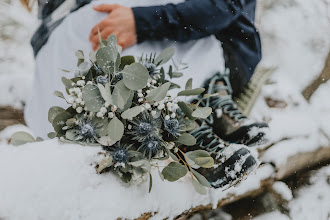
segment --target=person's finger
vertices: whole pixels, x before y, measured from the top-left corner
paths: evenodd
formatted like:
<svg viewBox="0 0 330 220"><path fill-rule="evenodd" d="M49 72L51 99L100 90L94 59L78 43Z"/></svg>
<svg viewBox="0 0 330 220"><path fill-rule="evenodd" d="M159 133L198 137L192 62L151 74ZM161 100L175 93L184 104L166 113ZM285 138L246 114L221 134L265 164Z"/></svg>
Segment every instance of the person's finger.
<svg viewBox="0 0 330 220"><path fill-rule="evenodd" d="M99 12L109 12L109 13L116 9L120 7L120 5L116 4L100 4L102 5L94 6L93 5L93 9Z"/></svg>

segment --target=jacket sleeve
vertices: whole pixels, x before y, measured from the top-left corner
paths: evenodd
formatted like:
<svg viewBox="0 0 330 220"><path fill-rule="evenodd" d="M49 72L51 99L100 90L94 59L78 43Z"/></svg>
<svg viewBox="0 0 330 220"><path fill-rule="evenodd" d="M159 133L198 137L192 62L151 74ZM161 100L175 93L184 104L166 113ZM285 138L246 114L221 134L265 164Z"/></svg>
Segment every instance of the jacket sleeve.
<svg viewBox="0 0 330 220"><path fill-rule="evenodd" d="M138 7L133 8L133 11L135 18L138 41L139 42L147 40L161 40L165 38L182 42L196 39L215 34L229 25L239 14L230 5L225 2L227 0L189 0L187 1L176 5L172 4L162 5L164 6Z"/></svg>

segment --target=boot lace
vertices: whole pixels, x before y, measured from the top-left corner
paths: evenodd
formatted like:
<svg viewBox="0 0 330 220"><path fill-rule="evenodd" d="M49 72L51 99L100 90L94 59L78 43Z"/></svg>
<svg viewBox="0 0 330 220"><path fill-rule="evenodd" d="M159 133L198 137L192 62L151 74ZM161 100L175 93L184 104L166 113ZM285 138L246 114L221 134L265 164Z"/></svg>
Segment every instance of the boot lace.
<svg viewBox="0 0 330 220"><path fill-rule="evenodd" d="M238 107L234 102L232 98L232 89L230 85L229 76L229 71L227 70L226 69L225 73L218 73L213 76L209 82L208 88L207 91L208 94L212 94L216 93L220 91L225 91L229 94L225 96L214 96L207 99L206 102L202 103L209 107L213 108L211 109L216 109L220 107L224 113L237 122L238 122L247 118L242 114L238 108ZM215 84L219 81L223 81L225 85L217 85Z"/></svg>

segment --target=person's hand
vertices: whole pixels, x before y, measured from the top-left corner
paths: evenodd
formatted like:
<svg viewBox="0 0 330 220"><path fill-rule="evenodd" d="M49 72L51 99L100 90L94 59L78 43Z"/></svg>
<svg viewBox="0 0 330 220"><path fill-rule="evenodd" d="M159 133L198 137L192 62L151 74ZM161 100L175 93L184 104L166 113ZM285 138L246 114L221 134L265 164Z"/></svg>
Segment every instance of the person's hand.
<svg viewBox="0 0 330 220"><path fill-rule="evenodd" d="M109 15L92 29L89 39L92 44L93 51L94 50L98 49L99 45L98 29L100 32L101 38L105 39L112 34L116 35L118 40L118 44L124 49L133 45L137 43L137 37L136 32L135 21L133 12L131 8L126 7L116 4L111 5L107 4L100 4L102 5L92 7L97 11L109 13Z"/></svg>

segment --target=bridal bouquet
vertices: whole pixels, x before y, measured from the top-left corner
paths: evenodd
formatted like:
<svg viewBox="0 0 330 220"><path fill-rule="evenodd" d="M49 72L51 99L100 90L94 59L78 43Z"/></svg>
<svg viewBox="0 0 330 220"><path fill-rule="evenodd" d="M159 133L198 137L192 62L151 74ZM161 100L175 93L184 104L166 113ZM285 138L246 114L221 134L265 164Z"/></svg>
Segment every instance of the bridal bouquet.
<svg viewBox="0 0 330 220"><path fill-rule="evenodd" d="M199 95L204 92L203 88L192 88L192 79L188 80L183 90L178 93L176 97L172 97L168 92L172 88L180 87L166 79L181 77L180 66L173 61L166 74L163 65L170 61L175 52L175 48L167 48L158 55L154 54L143 56L136 61L133 56L120 56L120 48L117 44L116 35L111 35L107 41L101 41L99 50L95 53L90 54L88 62L82 51L77 51L78 63L78 68L71 79L63 77L62 81L66 89L66 97L61 91L55 91L55 95L65 100L70 106L69 108L53 107L49 110L49 121L53 126L54 130L48 137L86 145L101 145L105 151L104 158L96 167L97 173L114 172L125 182L142 182L149 178L150 184L149 191L152 185L151 167L157 167L161 178L172 182L190 174L192 183L195 189L202 194L206 193L205 187L211 186L204 176L197 172L196 169L213 167L214 163L213 159L208 152L201 150L189 151L189 146L196 146L196 139L188 132L196 128L195 120L199 118L204 119L208 117L212 111L210 107L198 107L201 100L194 104L187 103L180 100L180 97Z"/></svg>

